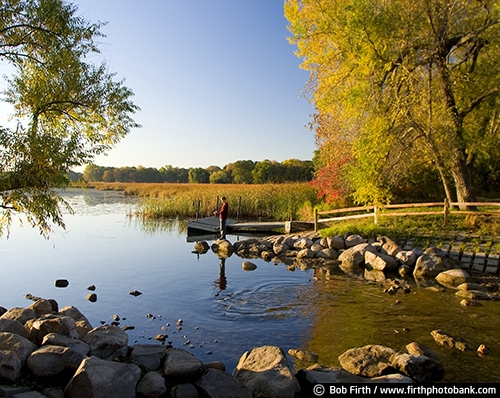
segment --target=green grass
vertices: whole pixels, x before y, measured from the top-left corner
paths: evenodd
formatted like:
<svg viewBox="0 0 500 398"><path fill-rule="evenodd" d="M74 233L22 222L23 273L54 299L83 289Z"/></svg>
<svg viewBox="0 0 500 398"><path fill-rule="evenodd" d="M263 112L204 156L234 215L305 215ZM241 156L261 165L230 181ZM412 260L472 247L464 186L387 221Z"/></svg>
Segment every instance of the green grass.
<svg viewBox="0 0 500 398"><path fill-rule="evenodd" d="M464 233L468 235L491 237L494 236L500 236L500 217L486 216L478 216L450 215L447 226L445 226L443 216L439 215L427 215L423 216L379 217L377 225L372 218L339 221L331 222L327 227L320 230L321 236L329 236L342 235L348 232L360 234L365 237L376 237L380 235L395 236L404 237L408 238L418 236L430 236L437 237L442 239L455 236L459 233Z"/></svg>

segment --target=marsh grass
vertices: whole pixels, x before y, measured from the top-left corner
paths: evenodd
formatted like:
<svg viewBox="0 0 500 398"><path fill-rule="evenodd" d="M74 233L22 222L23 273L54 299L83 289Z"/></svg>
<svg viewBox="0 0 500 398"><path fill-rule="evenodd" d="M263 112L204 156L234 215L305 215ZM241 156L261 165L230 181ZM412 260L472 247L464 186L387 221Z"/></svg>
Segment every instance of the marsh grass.
<svg viewBox="0 0 500 398"><path fill-rule="evenodd" d="M167 183L163 184L147 183L94 183L93 188L103 190L119 190L131 195L138 195L141 199L137 208L136 215L148 220L171 218L195 218L199 206L199 217L213 216L213 211L222 203L216 199L225 196L229 204L229 217L232 218L258 220L256 219L281 221L294 220L310 220L312 216L312 210L316 203L316 191L305 183L267 184L175 184Z"/></svg>

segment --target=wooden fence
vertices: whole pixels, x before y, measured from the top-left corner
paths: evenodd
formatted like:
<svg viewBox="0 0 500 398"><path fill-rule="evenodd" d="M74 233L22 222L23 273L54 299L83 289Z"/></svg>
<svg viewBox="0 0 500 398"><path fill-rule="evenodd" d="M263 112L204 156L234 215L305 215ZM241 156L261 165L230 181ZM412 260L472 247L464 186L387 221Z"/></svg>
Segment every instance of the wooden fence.
<svg viewBox="0 0 500 398"><path fill-rule="evenodd" d="M450 202L446 199L442 202L416 203L404 204L397 204L381 206L373 206L355 207L323 211L314 210L314 227L316 231L319 229L319 224L336 221L365 218L373 218L376 225L380 217L391 217L437 215L443 215L444 225L446 226L448 222L448 218L450 214L457 214L492 215L500 216L500 210L489 210L485 211L473 210L459 210L462 208L468 208L479 207L484 208L493 207L497 208L500 207L500 203L496 202L470 202L464 203L454 202ZM391 209L432 208L440 207L442 209L430 211L408 211L404 212L398 211L390 211ZM323 215L332 215L335 214L342 214L341 216L326 218L319 218ZM359 213L352 215L343 215L347 213Z"/></svg>

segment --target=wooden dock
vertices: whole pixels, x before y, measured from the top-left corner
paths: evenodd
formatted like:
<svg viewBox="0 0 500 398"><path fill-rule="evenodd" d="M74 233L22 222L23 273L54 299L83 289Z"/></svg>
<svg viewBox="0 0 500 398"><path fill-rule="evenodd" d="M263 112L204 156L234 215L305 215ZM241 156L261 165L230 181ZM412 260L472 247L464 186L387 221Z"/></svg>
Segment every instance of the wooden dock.
<svg viewBox="0 0 500 398"><path fill-rule="evenodd" d="M280 232L289 233L306 230L313 229L314 223L289 221L279 222L239 222L233 219L227 219L227 232L248 232L252 231L271 232ZM188 221L188 231L203 231L213 233L219 232L219 218L215 216Z"/></svg>

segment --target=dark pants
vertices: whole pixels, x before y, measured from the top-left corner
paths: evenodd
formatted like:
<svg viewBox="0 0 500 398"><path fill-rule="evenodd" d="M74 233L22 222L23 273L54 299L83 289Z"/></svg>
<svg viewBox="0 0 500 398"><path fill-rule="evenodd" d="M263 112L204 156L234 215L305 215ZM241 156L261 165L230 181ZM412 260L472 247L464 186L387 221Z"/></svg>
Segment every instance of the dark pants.
<svg viewBox="0 0 500 398"><path fill-rule="evenodd" d="M226 223L227 219L220 218L220 237L223 239L225 239L226 235Z"/></svg>

